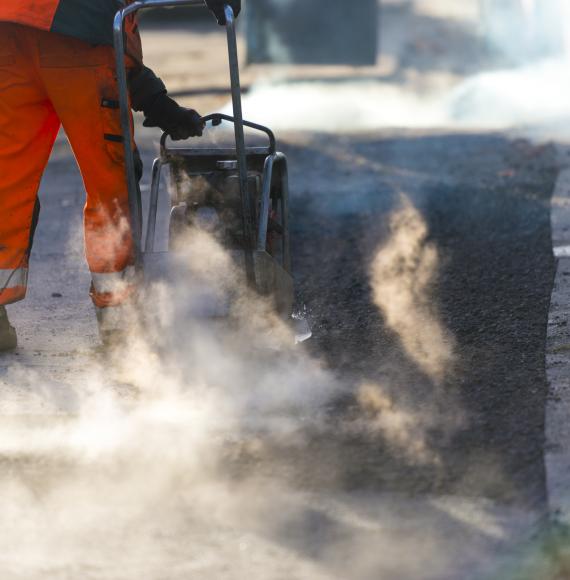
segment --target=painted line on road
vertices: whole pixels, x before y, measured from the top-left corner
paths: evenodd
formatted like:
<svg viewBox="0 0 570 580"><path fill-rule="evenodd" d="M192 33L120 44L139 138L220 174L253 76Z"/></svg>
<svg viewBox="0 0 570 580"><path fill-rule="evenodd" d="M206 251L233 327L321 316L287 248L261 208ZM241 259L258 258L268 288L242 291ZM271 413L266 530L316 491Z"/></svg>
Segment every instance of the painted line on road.
<svg viewBox="0 0 570 580"><path fill-rule="evenodd" d="M546 408L546 443L545 456L550 513L554 519L563 524L570 525L570 167L560 172L552 199L551 216L553 251L557 261L557 271L551 301L548 324L546 351L546 367L549 390Z"/></svg>
<svg viewBox="0 0 570 580"><path fill-rule="evenodd" d="M555 257L560 258L570 257L570 246L555 246L553 249Z"/></svg>

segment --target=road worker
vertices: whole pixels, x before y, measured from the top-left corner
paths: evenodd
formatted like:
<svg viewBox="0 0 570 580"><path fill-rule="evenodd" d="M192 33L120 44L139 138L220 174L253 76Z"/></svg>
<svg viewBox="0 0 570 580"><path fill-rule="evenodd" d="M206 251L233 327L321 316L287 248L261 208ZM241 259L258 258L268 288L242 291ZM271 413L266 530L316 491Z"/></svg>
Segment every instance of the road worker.
<svg viewBox="0 0 570 580"><path fill-rule="evenodd" d="M121 318L113 315L136 293L132 234L129 225L129 210L113 45L113 22L116 11L133 0L0 0L0 352L17 347L17 334L8 319L6 305L22 300L26 293L29 259L40 207L37 195L41 178L59 130L63 126L80 168L87 193L84 216L86 258L92 277L90 294L103 328L105 319ZM198 112L180 106L168 96L164 83L143 65L141 43L135 15L127 19L127 58L131 107L144 113L146 126L159 127L175 140L202 135L203 123ZM241 0L204 0L220 24L225 24L224 4L230 4L239 15ZM140 159L135 151L138 172L142 174Z"/></svg>

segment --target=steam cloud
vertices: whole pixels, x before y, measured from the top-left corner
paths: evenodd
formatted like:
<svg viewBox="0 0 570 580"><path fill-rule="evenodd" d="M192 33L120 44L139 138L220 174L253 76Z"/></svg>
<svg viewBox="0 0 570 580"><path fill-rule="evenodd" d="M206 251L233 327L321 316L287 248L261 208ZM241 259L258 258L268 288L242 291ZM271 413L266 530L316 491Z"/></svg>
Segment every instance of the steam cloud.
<svg viewBox="0 0 570 580"><path fill-rule="evenodd" d="M436 18L462 11L473 12L468 19L454 23L455 27L464 27L471 33L479 30L479 50L482 62L480 71L469 75L443 76L422 69L421 62L409 71L401 71L395 82L379 73L377 80L342 73L337 82L312 80L287 80L287 71L281 71L282 76L272 79L263 78L254 86L244 102L245 114L279 130L309 130L335 133L378 130L389 128L518 129L534 136L545 137L567 137L570 106L567 96L570 91L570 5L564 0L524 0L509 2L482 0L465 4L480 4L475 10L452 3L415 0L413 10ZM454 38L445 50L462 54L463 46L453 44ZM415 28L411 28L412 33L407 40L412 45L417 41ZM445 68L445 61L437 63L438 55L433 54L433 65ZM384 25L389 28L393 24L386 20ZM474 55L465 55L467 61Z"/></svg>
<svg viewBox="0 0 570 580"><path fill-rule="evenodd" d="M406 197L402 196L402 208L391 217L391 236L388 243L378 251L373 261L371 279L375 302L385 317L387 325L397 333L408 355L436 382L440 382L453 361L453 339L442 325L433 304L433 286L439 263L439 257L436 247L427 241L428 229L421 215Z"/></svg>
<svg viewBox="0 0 570 580"><path fill-rule="evenodd" d="M332 377L316 362L294 349L292 331L262 302L249 300L245 291L234 300L229 323L220 328L196 317L192 297L201 297L203 284L234 285L239 277L228 256L210 235L196 230L186 242L187 252L177 254L178 265L186 265L177 285L154 284L145 300L147 320L140 320L140 312L125 313L130 328L124 348L115 352L112 360L95 356L64 397L54 397L57 388L31 369L15 365L2 380L1 405L4 415L0 430L0 456L4 468L0 484L0 510L4 527L0 537L0 575L4 578L44 579L70 577L93 579L152 579L200 577L202 569L221 578L262 577L275 566L293 570L303 562L288 567L286 553L246 530L266 528L265 519L274 517L274 507L255 499L259 495L270 496L279 484L255 481L255 464L272 438L302 444L304 422L318 422L325 404L338 387ZM252 464L252 472L239 475L238 466ZM232 561L236 569L224 569Z"/></svg>
<svg viewBox="0 0 570 580"><path fill-rule="evenodd" d="M291 331L262 300L252 300L243 289L233 302L229 318L236 323L220 327L195 317L205 286L217 285L219 293L240 284L240 274L233 268L231 259L210 234L199 230L190 234L177 258L180 277L174 285L158 283L149 288L145 322L134 309L130 314L128 341L112 358L94 356L73 387L62 396L54 396L58 389L28 367L14 366L2 380L0 440L0 456L4 469L0 484L0 512L4 526L0 538L0 573L6 579L46 580L80 576L88 580L170 579L209 576L222 579L265 578L333 579L341 568L345 577L368 580L392 564L369 553L369 541L391 542L377 519L366 522L349 507L305 493L289 477L272 475L275 444L281 449L304 449L308 430L324 428L327 406L342 389L335 377L317 361L294 348ZM435 274L436 251L425 242L426 231L415 209L406 201L394 217L392 237L374 261L372 280L377 302L415 360L438 381L452 356L450 349L433 344L446 336L423 299ZM377 385L367 384L358 392L362 426L420 462L435 460L425 436L425 424L414 411L397 406ZM287 528L298 529L302 543L304 517L320 503L339 526L346 526L348 536L332 539L317 559L292 554ZM427 334L412 337L413 316L432 334L430 347ZM404 292L404 303L385 303L383 292ZM337 556L347 549L358 562L349 566Z"/></svg>

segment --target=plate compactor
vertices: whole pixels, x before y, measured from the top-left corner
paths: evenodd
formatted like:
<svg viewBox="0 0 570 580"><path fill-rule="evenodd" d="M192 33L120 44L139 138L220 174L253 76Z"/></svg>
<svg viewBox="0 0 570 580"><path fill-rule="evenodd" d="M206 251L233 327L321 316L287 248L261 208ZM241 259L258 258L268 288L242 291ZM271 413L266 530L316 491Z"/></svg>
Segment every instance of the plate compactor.
<svg viewBox="0 0 570 580"><path fill-rule="evenodd" d="M203 6L202 0L138 0L116 13L114 32L123 139L124 143L132 231L134 232L137 270L145 280L165 277L172 263L167 252L155 252L158 204L161 191L161 175L166 165L170 171L170 205L169 251L174 249L177 239L183 239L184 232L203 222L213 223L217 237L245 276L248 287L272 301L275 311L293 325L297 341L303 341L311 336L308 324L298 315L293 316L294 300L294 285L291 273L291 264L288 213L288 173L286 156L277 151L275 136L269 128L243 120L237 45L234 13L230 6L225 7L233 115L211 114L202 119L214 128L228 122L234 126L235 146L228 148L208 148L170 145L167 134L163 134L160 144L160 156L154 161L145 241L143 246L142 231L142 202L135 170L125 60L124 22L127 16L145 8ZM266 136L268 146L246 146L244 126Z"/></svg>

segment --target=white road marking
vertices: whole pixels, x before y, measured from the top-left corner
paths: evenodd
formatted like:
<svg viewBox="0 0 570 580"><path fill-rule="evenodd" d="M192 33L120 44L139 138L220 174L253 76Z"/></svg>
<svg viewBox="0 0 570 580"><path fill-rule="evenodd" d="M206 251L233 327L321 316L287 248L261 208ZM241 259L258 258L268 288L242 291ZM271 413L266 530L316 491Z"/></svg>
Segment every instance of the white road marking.
<svg viewBox="0 0 570 580"><path fill-rule="evenodd" d="M558 258L569 257L570 257L570 246L555 246L553 252L554 250L554 256Z"/></svg>

